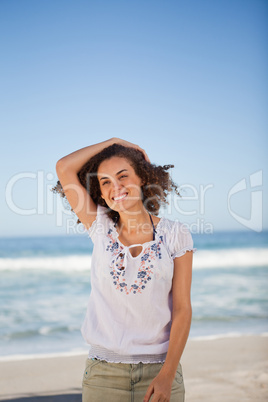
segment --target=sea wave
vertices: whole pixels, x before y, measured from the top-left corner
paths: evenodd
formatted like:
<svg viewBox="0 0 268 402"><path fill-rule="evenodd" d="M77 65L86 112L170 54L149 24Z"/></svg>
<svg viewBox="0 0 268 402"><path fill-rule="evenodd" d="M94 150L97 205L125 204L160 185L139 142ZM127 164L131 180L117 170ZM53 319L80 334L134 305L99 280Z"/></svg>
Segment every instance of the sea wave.
<svg viewBox="0 0 268 402"><path fill-rule="evenodd" d="M82 271L89 270L91 265L91 255L82 256L80 255L72 255L70 256L44 257L40 258L41 257L5 258L0 258L0 271L5 270L39 270L65 271Z"/></svg>
<svg viewBox="0 0 268 402"><path fill-rule="evenodd" d="M28 330L27 329L15 332L11 332L8 334L4 335L4 339L6 340L21 339L25 338L23 339L33 338L37 336L46 336L51 335L60 334L68 332L72 333L74 331L79 331L79 328L75 328L74 326L61 325L63 326L49 327L51 326L42 326L39 328Z"/></svg>
<svg viewBox="0 0 268 402"><path fill-rule="evenodd" d="M197 250L193 258L193 269L205 269L210 268L215 269L219 268L252 267L268 267L268 248L255 248L235 248L229 249ZM91 263L91 254L87 255L53 256L44 257L0 258L0 271L7 270L48 270L69 272L76 271L86 271L90 269Z"/></svg>
<svg viewBox="0 0 268 402"><path fill-rule="evenodd" d="M66 352L45 353L35 354L16 354L12 355L0 356L0 362L16 361L27 360L40 359L53 358L78 356L83 355L86 357L88 353L88 349L85 349L77 348Z"/></svg>
<svg viewBox="0 0 268 402"><path fill-rule="evenodd" d="M268 335L268 333L264 332L265 333L256 333L252 332L248 333L234 332L230 332L228 333L223 333L215 335L210 335L198 336L190 337L188 338L192 341L200 341L215 340L227 338L250 337L259 337L259 336L263 337L267 337Z"/></svg>
<svg viewBox="0 0 268 402"><path fill-rule="evenodd" d="M250 267L262 267L268 266L268 248L255 248L239 248L211 250L201 250L194 255L193 262L193 267L201 269L208 268Z"/></svg>

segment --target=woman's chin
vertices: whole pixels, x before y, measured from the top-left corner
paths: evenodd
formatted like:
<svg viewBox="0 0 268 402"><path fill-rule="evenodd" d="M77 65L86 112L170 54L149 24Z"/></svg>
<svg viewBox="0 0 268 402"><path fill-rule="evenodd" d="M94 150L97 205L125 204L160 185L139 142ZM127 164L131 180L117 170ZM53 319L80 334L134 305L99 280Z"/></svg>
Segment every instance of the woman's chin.
<svg viewBox="0 0 268 402"><path fill-rule="evenodd" d="M133 210L136 210L138 205L137 203L129 202L129 200L124 201L123 199L123 201L110 204L109 207L113 210L119 213L127 213L132 214L137 212L133 212Z"/></svg>
<svg viewBox="0 0 268 402"><path fill-rule="evenodd" d="M121 203L115 203L117 204L113 204L109 207L113 210L119 213L122 212L126 212L128 210L129 206L124 205Z"/></svg>

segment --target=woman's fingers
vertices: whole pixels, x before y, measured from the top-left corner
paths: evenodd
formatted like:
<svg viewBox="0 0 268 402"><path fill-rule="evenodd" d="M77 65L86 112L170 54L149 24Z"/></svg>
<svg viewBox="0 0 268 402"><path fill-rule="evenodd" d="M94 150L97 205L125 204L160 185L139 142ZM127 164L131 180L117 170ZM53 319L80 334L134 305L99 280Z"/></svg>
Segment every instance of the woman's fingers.
<svg viewBox="0 0 268 402"><path fill-rule="evenodd" d="M118 143L127 147L132 147L139 150L143 153L145 160L149 162L150 163L151 163L149 158L147 154L144 149L142 149L139 145L135 144L132 143L125 140L124 140L117 138L117 143Z"/></svg>
<svg viewBox="0 0 268 402"><path fill-rule="evenodd" d="M136 146L137 148L135 149L138 149L143 153L145 160L149 162L150 164L150 160L147 154L144 149L143 149L137 145Z"/></svg>
<svg viewBox="0 0 268 402"><path fill-rule="evenodd" d="M142 151L145 157L146 161L149 161L147 162L151 163L149 158L147 154L143 149Z"/></svg>

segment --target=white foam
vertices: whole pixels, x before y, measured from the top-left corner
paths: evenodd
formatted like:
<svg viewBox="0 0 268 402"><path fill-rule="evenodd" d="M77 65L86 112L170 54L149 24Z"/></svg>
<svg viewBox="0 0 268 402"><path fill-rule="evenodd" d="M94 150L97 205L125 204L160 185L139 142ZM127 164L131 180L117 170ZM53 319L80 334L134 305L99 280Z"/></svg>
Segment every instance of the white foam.
<svg viewBox="0 0 268 402"><path fill-rule="evenodd" d="M240 267L267 266L268 266L268 248L255 248L243 248L225 249L203 250L198 251L194 254L193 261L193 268L199 269L210 268L217 268Z"/></svg>
<svg viewBox="0 0 268 402"><path fill-rule="evenodd" d="M38 332L42 335L46 335L50 333L51 332L51 328L47 326L43 326L45 327L41 327Z"/></svg>
<svg viewBox="0 0 268 402"><path fill-rule="evenodd" d="M214 340L226 338L232 338L245 337L258 336L267 337L268 335L268 333L243 333L235 332L231 332L229 333L224 333L215 335L211 335L199 336L189 337L189 340L196 341L201 341Z"/></svg>
<svg viewBox="0 0 268 402"><path fill-rule="evenodd" d="M268 266L268 248L255 248L250 248L219 249L209 250L199 250L194 254L193 263L193 269L199 269L209 268L213 269L217 268L240 267ZM39 269L44 270L52 270L68 272L75 271L85 271L90 270L91 262L91 254L86 255L76 255L52 257L41 257L9 258L0 258L0 270L21 270L26 269L35 270Z"/></svg>
<svg viewBox="0 0 268 402"><path fill-rule="evenodd" d="M30 257L20 258L0 258L0 270L21 270L26 269L35 270L39 269L44 270L69 271L85 271L90 269L91 263L91 255L82 256L80 255L70 255L72 256L46 257L36 257L28 258Z"/></svg>
<svg viewBox="0 0 268 402"><path fill-rule="evenodd" d="M88 354L88 349L76 349L66 352L51 353L43 354L20 354L14 355L0 356L0 362L15 361L27 360L40 359L52 358L65 357L77 356L86 355Z"/></svg>

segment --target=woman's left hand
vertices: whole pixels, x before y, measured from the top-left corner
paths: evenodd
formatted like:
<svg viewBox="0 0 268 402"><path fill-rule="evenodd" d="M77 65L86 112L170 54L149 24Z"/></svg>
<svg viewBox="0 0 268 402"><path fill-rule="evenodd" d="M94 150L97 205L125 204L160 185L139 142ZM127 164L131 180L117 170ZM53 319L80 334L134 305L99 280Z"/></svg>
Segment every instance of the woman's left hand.
<svg viewBox="0 0 268 402"><path fill-rule="evenodd" d="M159 373L153 380L149 386L145 395L143 402L149 402L150 398L152 394L154 394L152 399L150 402L169 402L170 400L172 384L173 381L172 378L168 378L166 374L159 372Z"/></svg>

